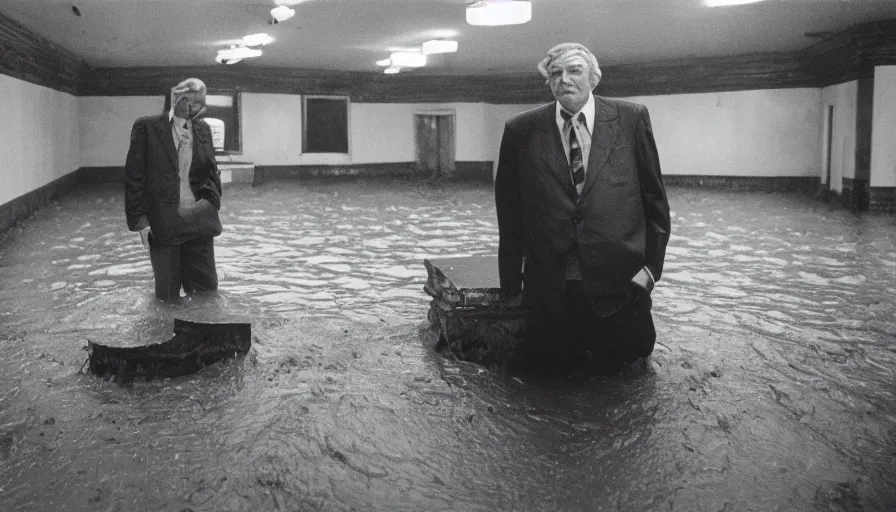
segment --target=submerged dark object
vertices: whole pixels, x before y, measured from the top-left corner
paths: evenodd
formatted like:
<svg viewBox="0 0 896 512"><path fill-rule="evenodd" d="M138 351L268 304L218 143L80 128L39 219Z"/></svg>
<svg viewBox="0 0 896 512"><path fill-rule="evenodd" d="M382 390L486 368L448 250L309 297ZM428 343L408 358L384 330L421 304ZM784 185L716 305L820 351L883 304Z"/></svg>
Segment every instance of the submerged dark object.
<svg viewBox="0 0 896 512"><path fill-rule="evenodd" d="M523 307L521 294L505 294L497 287L458 287L455 283L495 284L498 266L496 257L472 257L447 259L434 262L423 260L429 276L423 290L433 297L428 314L429 323L439 334L439 344L447 348L461 359L486 364L502 362L519 357L529 311ZM446 271L455 275L454 281L446 275Z"/></svg>
<svg viewBox="0 0 896 512"><path fill-rule="evenodd" d="M218 361L246 353L251 348L251 323L208 323L174 319L174 335L165 342L143 346L129 347L112 347L89 341L87 349L89 353L88 365L90 373L107 378L114 376L119 383L127 382L139 377L149 380L158 377L172 377L190 374Z"/></svg>

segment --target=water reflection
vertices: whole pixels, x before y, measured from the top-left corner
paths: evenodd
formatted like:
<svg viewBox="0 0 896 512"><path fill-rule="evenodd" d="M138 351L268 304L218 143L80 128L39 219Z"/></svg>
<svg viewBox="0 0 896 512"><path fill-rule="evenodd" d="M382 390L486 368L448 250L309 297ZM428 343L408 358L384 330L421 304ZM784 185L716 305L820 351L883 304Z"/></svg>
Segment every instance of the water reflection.
<svg viewBox="0 0 896 512"><path fill-rule="evenodd" d="M0 248L0 498L5 510L506 510L896 510L896 483L890 470L896 453L896 365L894 307L896 252L892 216L850 214L804 198L772 194L740 194L670 189L674 228L663 281L654 293L659 344L649 367L613 377L554 379L509 374L432 354L421 326L427 307L422 258L495 254L497 241L491 188L471 185L436 187L407 183L322 182L227 189L216 251L222 290L210 303L191 302L166 310L151 298L151 268L137 237L124 229L119 188L81 189L41 212ZM249 356L205 369L193 376L120 387L79 373L85 340L104 336L126 342L156 319L185 314L237 313L253 319L254 349Z"/></svg>

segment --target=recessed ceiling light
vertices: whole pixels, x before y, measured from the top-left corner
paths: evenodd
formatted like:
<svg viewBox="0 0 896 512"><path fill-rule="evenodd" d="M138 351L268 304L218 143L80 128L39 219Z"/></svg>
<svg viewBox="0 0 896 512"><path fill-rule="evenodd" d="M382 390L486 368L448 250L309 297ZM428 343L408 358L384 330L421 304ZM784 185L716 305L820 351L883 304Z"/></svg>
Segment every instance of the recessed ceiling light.
<svg viewBox="0 0 896 512"><path fill-rule="evenodd" d="M248 35L243 37L243 41L245 46L254 48L255 47L261 47L273 41L272 37L265 33L260 33Z"/></svg>
<svg viewBox="0 0 896 512"><path fill-rule="evenodd" d="M294 16L295 10L284 5L271 9L271 15L272 17L271 24L279 23L287 20Z"/></svg>
<svg viewBox="0 0 896 512"><path fill-rule="evenodd" d="M425 54L450 53L456 52L458 48L458 42L451 40L431 40L423 43L422 46L422 53Z"/></svg>
<svg viewBox="0 0 896 512"><path fill-rule="evenodd" d="M480 26L495 26L520 24L528 22L531 18L532 13L530 1L511 0L480 0L466 8L466 20L468 24Z"/></svg>

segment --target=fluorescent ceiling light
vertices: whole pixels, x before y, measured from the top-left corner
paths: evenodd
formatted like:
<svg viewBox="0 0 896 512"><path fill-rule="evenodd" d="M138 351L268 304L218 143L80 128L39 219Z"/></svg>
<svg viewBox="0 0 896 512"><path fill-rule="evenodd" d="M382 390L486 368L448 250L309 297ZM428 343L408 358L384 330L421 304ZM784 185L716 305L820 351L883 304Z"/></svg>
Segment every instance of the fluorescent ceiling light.
<svg viewBox="0 0 896 512"><path fill-rule="evenodd" d="M284 5L279 6L270 10L272 16L275 23L279 23L287 20L294 16L295 10L288 7Z"/></svg>
<svg viewBox="0 0 896 512"><path fill-rule="evenodd" d="M257 57L262 55L262 51L245 47L236 47L232 48L219 50L216 59L217 63L230 64L234 64L245 58L250 58Z"/></svg>
<svg viewBox="0 0 896 512"><path fill-rule="evenodd" d="M390 56L392 66L405 67L421 67L426 65L426 57L423 53L407 52L393 52Z"/></svg>
<svg viewBox="0 0 896 512"><path fill-rule="evenodd" d="M243 41L246 47L261 47L273 41L272 37L265 33L259 33L248 35L243 37Z"/></svg>
<svg viewBox="0 0 896 512"><path fill-rule="evenodd" d="M393 66L385 69L384 72L386 74L394 74L399 73L399 72L401 68L399 67Z"/></svg>
<svg viewBox="0 0 896 512"><path fill-rule="evenodd" d="M709 7L717 7L726 6L741 5L760 2L764 0L704 0L704 4Z"/></svg>
<svg viewBox="0 0 896 512"><path fill-rule="evenodd" d="M450 40L431 40L423 43L422 46L422 53L424 54L451 53L456 52L458 48L458 42Z"/></svg>
<svg viewBox="0 0 896 512"><path fill-rule="evenodd" d="M466 8L466 22L471 25L488 26L511 25L526 23L531 19L531 1L509 0L481 0Z"/></svg>

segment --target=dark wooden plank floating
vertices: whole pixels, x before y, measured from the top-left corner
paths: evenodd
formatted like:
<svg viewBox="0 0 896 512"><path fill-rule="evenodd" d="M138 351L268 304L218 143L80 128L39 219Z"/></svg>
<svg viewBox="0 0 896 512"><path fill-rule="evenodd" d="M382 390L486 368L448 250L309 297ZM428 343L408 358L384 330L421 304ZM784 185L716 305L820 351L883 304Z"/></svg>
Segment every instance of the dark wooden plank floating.
<svg viewBox="0 0 896 512"><path fill-rule="evenodd" d="M190 374L216 362L247 353L251 346L251 325L247 323L208 323L174 319L174 336L163 343L133 347L116 347L88 341L88 368L91 373L109 379L114 378L119 383L127 383L136 378L144 378L148 381L157 378L182 376Z"/></svg>
<svg viewBox="0 0 896 512"><path fill-rule="evenodd" d="M529 312L522 305L521 294L509 295L501 293L499 287L458 287L452 279L447 276L443 268L455 275L462 283L493 284L497 275L497 259L493 257L473 257L438 260L435 264L427 259L423 260L428 276L423 290L432 297L428 318L432 328L439 333L439 347L448 349L460 359L484 364L501 363L518 358Z"/></svg>

